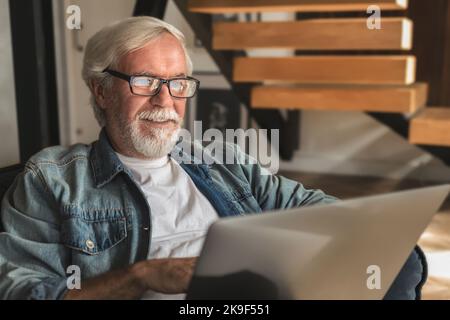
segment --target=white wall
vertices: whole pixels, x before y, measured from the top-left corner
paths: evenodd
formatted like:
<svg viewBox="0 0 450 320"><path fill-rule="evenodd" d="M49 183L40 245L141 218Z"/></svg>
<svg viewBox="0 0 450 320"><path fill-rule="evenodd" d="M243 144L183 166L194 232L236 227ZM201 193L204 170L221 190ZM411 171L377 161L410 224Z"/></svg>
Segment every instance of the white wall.
<svg viewBox="0 0 450 320"><path fill-rule="evenodd" d="M103 27L117 20L132 16L132 12L135 4L135 0L66 0L62 1L53 0L56 30L55 35L57 39L58 73L60 95L59 99L60 113L61 141L66 146L77 142L90 143L98 138L99 128L89 104L89 91L81 77L82 63L84 50L78 50L77 45L84 47L90 37ZM81 10L81 30L70 30L65 27L66 17L66 9L70 4L78 5Z"/></svg>
<svg viewBox="0 0 450 320"><path fill-rule="evenodd" d="M10 165L15 164L19 162L19 152L18 131L16 113L16 107L14 81L10 24L9 9L9 0L0 0L0 88L0 134L1 140L0 167L4 167Z"/></svg>

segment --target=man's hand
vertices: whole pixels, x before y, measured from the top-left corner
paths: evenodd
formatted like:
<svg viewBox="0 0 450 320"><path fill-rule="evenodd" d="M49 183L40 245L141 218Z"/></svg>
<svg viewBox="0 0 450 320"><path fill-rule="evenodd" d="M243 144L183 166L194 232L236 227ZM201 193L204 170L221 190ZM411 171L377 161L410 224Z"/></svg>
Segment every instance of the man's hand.
<svg viewBox="0 0 450 320"><path fill-rule="evenodd" d="M154 291L167 294L173 294L184 293L188 290L189 283L192 277L197 258L192 257L190 258L177 258L157 259L142 261L134 266L133 271L147 288Z"/></svg>
<svg viewBox="0 0 450 320"><path fill-rule="evenodd" d="M173 258L148 260L139 262L125 269L121 270L112 271L91 279L84 281L81 285L81 290L71 290L66 293L64 299L139 299L148 290L168 294L186 293L189 285L197 258L192 257L190 258Z"/></svg>

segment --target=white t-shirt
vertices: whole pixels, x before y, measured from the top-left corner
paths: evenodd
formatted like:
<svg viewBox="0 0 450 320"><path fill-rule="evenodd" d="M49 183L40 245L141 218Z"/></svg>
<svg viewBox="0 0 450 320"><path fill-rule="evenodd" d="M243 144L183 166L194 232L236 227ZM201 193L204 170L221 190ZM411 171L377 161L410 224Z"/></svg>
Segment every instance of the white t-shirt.
<svg viewBox="0 0 450 320"><path fill-rule="evenodd" d="M135 180L139 185L145 195L151 211L152 234L148 259L175 257L194 257L199 255L202 247L206 232L211 223L218 219L218 214L207 199L197 188L189 176L176 161L167 156L159 159L145 160L127 157L117 153L118 157L131 172ZM143 299L182 299L186 295L167 295L149 291L144 295Z"/></svg>

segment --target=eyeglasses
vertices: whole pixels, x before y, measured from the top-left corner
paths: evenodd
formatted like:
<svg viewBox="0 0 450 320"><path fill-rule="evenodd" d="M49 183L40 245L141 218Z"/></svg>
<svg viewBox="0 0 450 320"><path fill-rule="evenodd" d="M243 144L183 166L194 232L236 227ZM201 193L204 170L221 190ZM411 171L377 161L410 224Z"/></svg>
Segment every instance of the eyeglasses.
<svg viewBox="0 0 450 320"><path fill-rule="evenodd" d="M158 94L165 83L168 85L169 92L172 97L179 98L190 98L194 96L198 89L200 84L200 81L192 77L178 77L169 79L165 79L149 76L131 75L127 75L117 71L111 70L107 68L103 71L115 77L119 78L128 82L132 93L141 96L153 96Z"/></svg>

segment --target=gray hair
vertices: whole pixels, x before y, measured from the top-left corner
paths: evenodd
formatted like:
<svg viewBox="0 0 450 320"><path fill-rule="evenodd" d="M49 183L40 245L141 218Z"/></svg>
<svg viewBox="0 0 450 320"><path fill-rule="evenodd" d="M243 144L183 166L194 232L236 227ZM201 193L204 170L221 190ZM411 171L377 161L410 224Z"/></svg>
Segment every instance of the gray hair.
<svg viewBox="0 0 450 320"><path fill-rule="evenodd" d="M106 88L110 88L112 84L111 77L102 71L109 67L116 67L121 57L130 52L144 47L147 43L158 37L165 32L169 33L179 40L185 54L188 75L192 75L193 66L185 45L185 37L177 28L159 19L145 16L128 18L117 22L103 28L90 38L87 44L83 62L82 78L92 91L91 84L93 80L99 82ZM100 126L104 126L106 121L105 117L104 110L98 106L94 95L91 91L91 96L90 101L96 118Z"/></svg>

